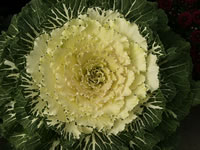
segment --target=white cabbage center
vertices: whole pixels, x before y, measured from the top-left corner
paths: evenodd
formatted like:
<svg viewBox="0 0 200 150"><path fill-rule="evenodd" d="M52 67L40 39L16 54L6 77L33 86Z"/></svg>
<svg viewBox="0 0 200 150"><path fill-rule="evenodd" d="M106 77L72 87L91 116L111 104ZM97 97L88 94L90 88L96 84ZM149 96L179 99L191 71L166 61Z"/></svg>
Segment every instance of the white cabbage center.
<svg viewBox="0 0 200 150"><path fill-rule="evenodd" d="M53 125L65 123L64 131L73 135L77 138L83 133L91 133L94 129L109 134L116 134L125 129L126 124L130 123L137 117L140 106L149 99L147 92L151 93L159 87L158 73L159 69L156 63L157 57L147 51L147 42L139 33L138 27L135 23L131 23L122 18L119 13L112 11L103 11L99 14L99 10L88 9L87 15L80 15L77 19L73 19L65 24L60 28L53 30L49 35L45 33L35 40L33 50L27 57L27 71L32 77L34 83L32 86L36 88L40 92L36 106L32 109L42 116L46 116L49 121L49 125Z"/></svg>

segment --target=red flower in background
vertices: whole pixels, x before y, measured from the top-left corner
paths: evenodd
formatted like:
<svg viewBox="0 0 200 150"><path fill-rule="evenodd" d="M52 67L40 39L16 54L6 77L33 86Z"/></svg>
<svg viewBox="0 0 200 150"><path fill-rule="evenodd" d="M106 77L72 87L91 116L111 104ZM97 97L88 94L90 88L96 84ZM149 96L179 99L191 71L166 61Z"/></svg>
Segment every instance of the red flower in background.
<svg viewBox="0 0 200 150"><path fill-rule="evenodd" d="M184 3L188 5L194 5L192 4L196 3L197 0L183 0Z"/></svg>
<svg viewBox="0 0 200 150"><path fill-rule="evenodd" d="M199 26L200 24L200 10L196 10L198 11L194 11L193 14L193 19L194 23L198 24Z"/></svg>
<svg viewBox="0 0 200 150"><path fill-rule="evenodd" d="M168 10L167 11L171 10L172 6L172 0L158 0L158 7L164 10Z"/></svg>
<svg viewBox="0 0 200 150"><path fill-rule="evenodd" d="M192 19L193 19L192 15L188 12L185 12L181 13L178 17L178 23L181 27L185 28L191 25L192 23Z"/></svg>
<svg viewBox="0 0 200 150"><path fill-rule="evenodd" d="M191 41L196 44L200 44L200 30L196 30L192 32L191 35Z"/></svg>

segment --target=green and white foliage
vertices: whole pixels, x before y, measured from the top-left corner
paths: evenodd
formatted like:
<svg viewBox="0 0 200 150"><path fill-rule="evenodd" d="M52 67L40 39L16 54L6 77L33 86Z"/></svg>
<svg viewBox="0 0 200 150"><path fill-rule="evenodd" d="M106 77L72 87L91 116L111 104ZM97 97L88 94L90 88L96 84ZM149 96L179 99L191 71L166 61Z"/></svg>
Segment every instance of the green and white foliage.
<svg viewBox="0 0 200 150"><path fill-rule="evenodd" d="M167 144L181 121L187 114L192 104L193 97L195 97L195 103L198 103L198 96L193 94L199 89L197 84L191 91L191 62L189 54L189 44L169 29L166 16L163 11L157 9L157 4L143 0L33 0L25 6L19 14L14 16L7 32L3 32L0 38L0 117L3 121L0 125L1 135L7 139L15 150L131 150L151 150L172 149Z"/></svg>

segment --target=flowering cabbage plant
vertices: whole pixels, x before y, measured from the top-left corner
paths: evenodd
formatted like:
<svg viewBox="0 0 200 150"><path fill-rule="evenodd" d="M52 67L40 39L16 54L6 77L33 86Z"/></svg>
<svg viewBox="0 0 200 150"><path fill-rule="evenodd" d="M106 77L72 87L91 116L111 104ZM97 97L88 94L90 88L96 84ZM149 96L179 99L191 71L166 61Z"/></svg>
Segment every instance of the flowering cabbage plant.
<svg viewBox="0 0 200 150"><path fill-rule="evenodd" d="M156 4L145 0L92 0L33 0L25 6L19 14L14 16L7 32L2 33L0 39L0 117L3 121L0 125L1 135L8 139L14 149L25 150L69 150L126 150L133 149L150 150L169 149L173 148L173 144L169 144L180 122L188 112L192 103L193 95L191 91L191 60L189 54L189 44L180 37L171 31L167 25L167 18L163 11L158 9Z"/></svg>

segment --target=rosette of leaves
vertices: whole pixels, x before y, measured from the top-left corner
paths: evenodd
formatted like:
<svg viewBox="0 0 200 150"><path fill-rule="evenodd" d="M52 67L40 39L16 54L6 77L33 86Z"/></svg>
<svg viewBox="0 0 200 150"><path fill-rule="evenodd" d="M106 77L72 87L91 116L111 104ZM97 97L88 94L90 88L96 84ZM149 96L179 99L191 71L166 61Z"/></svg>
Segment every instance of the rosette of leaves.
<svg viewBox="0 0 200 150"><path fill-rule="evenodd" d="M96 0L92 1L86 0L33 0L22 9L19 14L13 17L7 32L3 32L0 38L0 115L2 121L0 128L1 135L9 141L13 149L42 150L52 149L81 150L120 150L137 149L145 150L174 149L174 134L180 122L189 111L194 95L191 91L191 60L189 54L190 44L171 31L167 24L167 18L163 11L158 9L156 4L145 0Z"/></svg>

